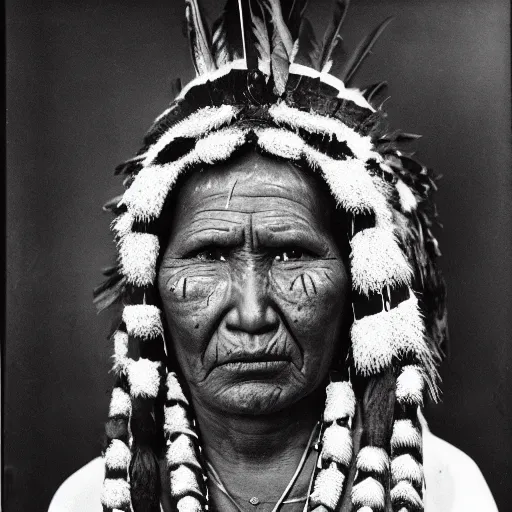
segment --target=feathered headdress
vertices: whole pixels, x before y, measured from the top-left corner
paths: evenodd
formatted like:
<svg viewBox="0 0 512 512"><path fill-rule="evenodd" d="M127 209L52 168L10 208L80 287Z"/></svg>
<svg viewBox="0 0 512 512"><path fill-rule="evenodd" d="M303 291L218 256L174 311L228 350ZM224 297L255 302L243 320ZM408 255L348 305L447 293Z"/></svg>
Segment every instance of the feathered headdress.
<svg viewBox="0 0 512 512"><path fill-rule="evenodd" d="M314 170L323 177L336 201L349 217L350 259L354 320L351 330L349 373L366 384L357 400L363 403L364 431L362 447L354 458L351 431L356 399L350 380L332 382L327 386L320 457L322 466L316 470L307 506L336 511L348 486L354 508L360 512L423 510L422 442L417 412L423 401L425 383L435 399L437 395L437 369L446 335L444 283L434 263L439 252L432 230L437 218L431 195L436 187L432 173L399 147L418 136L387 129L384 115L374 101L385 85L384 81L362 89L349 87L357 70L390 20L385 20L351 53L346 53L340 33L349 1L335 0L332 19L321 41L317 41L308 16L306 0L229 0L220 19L215 22L210 35L197 0L185 0L192 59L197 75L154 123L137 155L116 168L124 177L125 193L104 206L116 215L112 225L118 248L118 264L106 271L107 281L95 291L99 309L123 302L122 321L114 334L116 383L107 422L106 475L102 499L105 510L159 511L158 454L165 449L170 488L177 511L204 511L207 505L207 490L190 405L174 373L169 372L164 348L162 319L154 283L160 256L161 218L173 187L180 175L227 160L245 146ZM371 399L375 389L384 389L391 404L391 417L384 421L377 410L385 406ZM357 470L355 481L347 483L351 467ZM372 421L383 423L372 429Z"/></svg>

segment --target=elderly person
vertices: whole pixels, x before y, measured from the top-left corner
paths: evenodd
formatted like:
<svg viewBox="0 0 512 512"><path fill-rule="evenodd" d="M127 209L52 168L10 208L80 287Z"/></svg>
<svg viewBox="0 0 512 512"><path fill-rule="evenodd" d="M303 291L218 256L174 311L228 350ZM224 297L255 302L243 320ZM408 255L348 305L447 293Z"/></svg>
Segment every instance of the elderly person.
<svg viewBox="0 0 512 512"><path fill-rule="evenodd" d="M479 470L467 456L430 434L420 411L426 394L437 399L437 369L445 337L444 283L435 265L437 244L431 230L436 218L431 196L435 184L429 171L399 151L399 142L409 136L386 130L382 113L371 105L379 85L363 90L345 88L383 26L340 67L339 29L345 13L343 7L336 13L318 52L310 53L310 33L301 1L284 10L275 2L231 2L209 40L197 2L186 2L193 59L198 75L156 121L137 156L118 168L125 176L126 193L108 206L116 215L113 226L119 251L119 264L107 272L107 281L96 292L100 309L121 302L122 314L114 334L116 382L109 410L104 457L89 464L66 481L53 499L50 512L89 510L149 512L254 511L444 511L497 510ZM234 30L232 19L240 20L240 30Z"/></svg>

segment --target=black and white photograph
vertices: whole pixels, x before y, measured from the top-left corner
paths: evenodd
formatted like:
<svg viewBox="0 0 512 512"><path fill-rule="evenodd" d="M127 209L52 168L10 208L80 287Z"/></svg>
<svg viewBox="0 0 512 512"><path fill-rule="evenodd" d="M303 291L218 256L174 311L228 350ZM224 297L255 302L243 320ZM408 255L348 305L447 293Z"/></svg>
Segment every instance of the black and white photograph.
<svg viewBox="0 0 512 512"><path fill-rule="evenodd" d="M5 337L2 341L2 512L506 512L512 510L512 173L510 1L491 0L7 0L6 7Z"/></svg>

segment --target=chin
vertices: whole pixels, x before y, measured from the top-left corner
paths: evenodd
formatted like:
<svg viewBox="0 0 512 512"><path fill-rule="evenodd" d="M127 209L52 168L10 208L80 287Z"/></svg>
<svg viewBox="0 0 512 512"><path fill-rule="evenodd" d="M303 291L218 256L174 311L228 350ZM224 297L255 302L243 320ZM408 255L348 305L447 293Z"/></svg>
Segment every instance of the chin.
<svg viewBox="0 0 512 512"><path fill-rule="evenodd" d="M286 385L259 381L246 381L233 384L228 387L214 397L211 401L220 409L231 414L250 415L260 415L274 413L286 408L300 399L302 394Z"/></svg>

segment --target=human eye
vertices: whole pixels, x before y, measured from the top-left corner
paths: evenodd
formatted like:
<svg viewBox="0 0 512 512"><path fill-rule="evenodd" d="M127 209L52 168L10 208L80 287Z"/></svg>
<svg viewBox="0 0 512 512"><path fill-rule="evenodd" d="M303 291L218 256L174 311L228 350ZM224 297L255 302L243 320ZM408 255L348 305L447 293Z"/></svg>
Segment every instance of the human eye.
<svg viewBox="0 0 512 512"><path fill-rule="evenodd" d="M193 259L198 260L204 262L212 262L216 261L221 262L226 262L227 256L227 250L224 248L213 246L208 246L210 247L203 248L193 251L189 253L184 257L187 259Z"/></svg>
<svg viewBox="0 0 512 512"><path fill-rule="evenodd" d="M310 252L302 248L298 247L286 247L288 248L279 249L275 251L274 260L278 262L298 261L303 260L309 260L314 258L314 255Z"/></svg>

